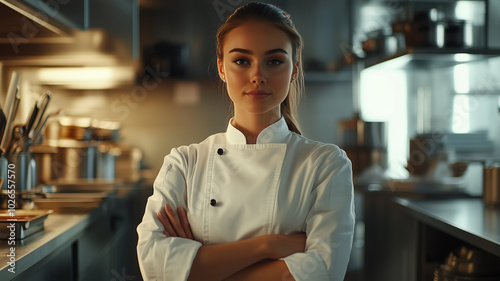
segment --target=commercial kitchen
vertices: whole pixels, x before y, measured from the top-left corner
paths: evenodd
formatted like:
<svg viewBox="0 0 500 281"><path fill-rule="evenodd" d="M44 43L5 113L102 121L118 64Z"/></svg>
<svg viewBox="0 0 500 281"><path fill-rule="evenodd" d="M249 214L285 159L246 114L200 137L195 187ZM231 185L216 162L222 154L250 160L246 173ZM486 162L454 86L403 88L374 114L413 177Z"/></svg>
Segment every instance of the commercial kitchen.
<svg viewBox="0 0 500 281"><path fill-rule="evenodd" d="M202 141L211 134L225 131L231 113L229 99L224 93L217 71L215 51L216 30L236 8L251 1L207 0L65 0L0 0L0 152L1 203L0 240L0 280L142 280L137 260L137 228L164 157L173 148ZM355 198L356 224L346 281L500 280L500 71L500 0L335 0L274 0L269 2L289 12L304 41L305 95L301 98L298 119L305 137L327 143L333 143L345 150L352 163Z"/></svg>

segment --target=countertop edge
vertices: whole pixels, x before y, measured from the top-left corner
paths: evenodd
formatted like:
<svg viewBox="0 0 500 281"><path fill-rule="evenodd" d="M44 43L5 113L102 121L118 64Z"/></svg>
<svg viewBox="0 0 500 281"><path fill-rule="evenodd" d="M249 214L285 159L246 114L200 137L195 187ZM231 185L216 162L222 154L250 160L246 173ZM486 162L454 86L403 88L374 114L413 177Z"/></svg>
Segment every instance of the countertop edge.
<svg viewBox="0 0 500 281"><path fill-rule="evenodd" d="M412 203L412 201L408 199L395 197L394 201L397 205L403 208L418 220L452 236L460 239L470 244L478 247L497 256L500 256L500 243L499 243L481 235L461 228L452 222L445 219L436 214L431 212ZM469 200L482 200L480 199L466 199Z"/></svg>
<svg viewBox="0 0 500 281"><path fill-rule="evenodd" d="M76 240L81 235L82 231L102 216L104 215L102 206L95 209L89 213L82 213L83 216L81 220L73 222L75 223L60 234L54 237L49 241L45 243L21 257L17 258L15 262L16 274L8 271L10 267L7 263L3 268L0 269L0 280L9 280L16 277L24 271L50 255L57 249Z"/></svg>
<svg viewBox="0 0 500 281"><path fill-rule="evenodd" d="M0 265L0 280L10 280L19 276L23 272L52 254L62 247L76 241L82 234L85 229L104 216L108 207L106 201L103 201L100 206L88 212L76 213L71 213L67 214L63 213L55 213L48 216L68 216L68 220L73 216L81 216L81 218L74 221L64 230L46 242L21 256L16 256L15 263L15 273L10 272L8 268L11 268L8 263ZM129 183L122 186L117 189L125 192L116 195L120 197L125 197L129 195L131 191L140 185L141 179L133 183ZM26 242L31 243L31 240L36 240L38 235L44 235L44 232L40 232L26 238ZM5 260L6 256L1 255L0 260ZM7 240L1 240L6 243L7 243ZM16 240L17 243L23 240Z"/></svg>

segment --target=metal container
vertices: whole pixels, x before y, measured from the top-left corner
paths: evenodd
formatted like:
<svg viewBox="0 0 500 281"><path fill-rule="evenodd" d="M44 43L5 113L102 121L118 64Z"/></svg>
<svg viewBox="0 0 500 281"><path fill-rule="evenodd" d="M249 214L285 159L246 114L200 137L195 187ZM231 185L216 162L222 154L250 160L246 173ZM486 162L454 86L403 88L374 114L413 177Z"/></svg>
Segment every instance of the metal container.
<svg viewBox="0 0 500 281"><path fill-rule="evenodd" d="M44 229L44 222L48 215L53 212L50 210L17 210L13 212L9 210L2 210L0 213L0 239L13 239L18 240L23 239L31 235Z"/></svg>
<svg viewBox="0 0 500 281"><path fill-rule="evenodd" d="M35 186L41 184L49 182L53 180L52 171L52 164L55 158L58 151L57 147L45 145L37 145L32 148L33 158L36 164L36 182Z"/></svg>
<svg viewBox="0 0 500 281"><path fill-rule="evenodd" d="M117 157L115 164L115 176L117 179L121 179L132 182L137 181L141 176L140 172L143 155L142 151L138 148L122 144L119 145L120 151L120 156Z"/></svg>
<svg viewBox="0 0 500 281"><path fill-rule="evenodd" d="M345 150L352 163L354 175L360 173L372 165L379 165L383 168L387 167L386 149L387 147L387 139L386 122L367 122L361 119L357 113L350 119L341 121L338 126L338 131L340 138L342 148Z"/></svg>
<svg viewBox="0 0 500 281"><path fill-rule="evenodd" d="M47 145L57 148L57 153L48 152L51 154L50 171L50 180L82 179L80 178L91 179L95 178L95 163L96 145L91 142L71 140L66 139L66 140L52 140L47 142ZM44 172L47 169L48 161L37 163Z"/></svg>
<svg viewBox="0 0 500 281"><path fill-rule="evenodd" d="M97 147L96 153L96 157L95 174L96 178L102 179L113 180L115 177L115 170L116 170L115 166L116 159L121 153L120 148L112 143L100 143Z"/></svg>
<svg viewBox="0 0 500 281"><path fill-rule="evenodd" d="M486 204L496 206L500 205L500 163L495 163L491 164L485 164L483 176L483 198Z"/></svg>
<svg viewBox="0 0 500 281"><path fill-rule="evenodd" d="M430 21L426 22L412 23L410 30L405 34L406 44L408 46L431 47L441 48L444 47L445 41L445 34L446 22L442 21Z"/></svg>
<svg viewBox="0 0 500 281"><path fill-rule="evenodd" d="M0 159L0 166L2 170L0 173L4 180L2 186L2 190L7 190L7 185L10 184L15 186L16 191L24 191L33 189L36 183L36 166L31 153L25 152L7 155L4 159ZM11 176L10 181L9 180L9 176Z"/></svg>
<svg viewBox="0 0 500 281"><path fill-rule="evenodd" d="M471 28L471 24L463 20L449 20L446 22L445 37L445 47L471 47L472 43L466 39L469 38L472 40Z"/></svg>

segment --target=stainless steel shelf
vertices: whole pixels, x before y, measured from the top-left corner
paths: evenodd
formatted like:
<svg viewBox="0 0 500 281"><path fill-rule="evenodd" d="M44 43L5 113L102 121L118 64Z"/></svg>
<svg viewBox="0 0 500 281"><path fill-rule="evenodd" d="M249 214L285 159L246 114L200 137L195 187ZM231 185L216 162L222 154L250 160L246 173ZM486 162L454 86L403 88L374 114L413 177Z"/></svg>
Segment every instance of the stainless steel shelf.
<svg viewBox="0 0 500 281"><path fill-rule="evenodd" d="M483 60L495 57L500 57L500 49L475 49L453 48L410 48L387 57L369 57L365 59L366 65L365 63L366 68L397 69L430 69L450 67L462 63Z"/></svg>

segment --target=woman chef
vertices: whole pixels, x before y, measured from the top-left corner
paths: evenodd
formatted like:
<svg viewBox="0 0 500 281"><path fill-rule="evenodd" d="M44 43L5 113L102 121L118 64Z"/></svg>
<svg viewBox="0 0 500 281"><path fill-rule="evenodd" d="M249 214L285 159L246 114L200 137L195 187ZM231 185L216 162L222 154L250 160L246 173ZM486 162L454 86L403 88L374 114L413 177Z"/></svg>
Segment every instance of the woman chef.
<svg viewBox="0 0 500 281"><path fill-rule="evenodd" d="M237 9L219 30L217 36L217 53L219 74L234 105L234 117L230 120L226 132L213 135L200 143L173 149L165 158L163 165L154 183L154 193L148 200L142 223L138 227L139 240L137 248L141 272L145 280L343 280L350 255L354 224L353 191L351 165L345 153L335 145L316 142L302 136L294 118L295 107L303 80L301 65L302 42L288 14L272 5L260 3L251 3Z"/></svg>

